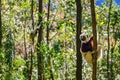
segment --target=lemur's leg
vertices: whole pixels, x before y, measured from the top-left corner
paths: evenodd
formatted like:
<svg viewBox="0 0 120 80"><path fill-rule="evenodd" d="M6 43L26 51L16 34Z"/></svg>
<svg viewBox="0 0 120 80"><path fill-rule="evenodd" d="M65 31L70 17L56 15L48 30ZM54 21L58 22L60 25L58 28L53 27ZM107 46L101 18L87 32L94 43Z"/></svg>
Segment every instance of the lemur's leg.
<svg viewBox="0 0 120 80"><path fill-rule="evenodd" d="M99 59L100 58L102 54L101 47L99 44L97 47L97 59ZM91 54L92 56L95 52L96 54L96 51L92 51Z"/></svg>

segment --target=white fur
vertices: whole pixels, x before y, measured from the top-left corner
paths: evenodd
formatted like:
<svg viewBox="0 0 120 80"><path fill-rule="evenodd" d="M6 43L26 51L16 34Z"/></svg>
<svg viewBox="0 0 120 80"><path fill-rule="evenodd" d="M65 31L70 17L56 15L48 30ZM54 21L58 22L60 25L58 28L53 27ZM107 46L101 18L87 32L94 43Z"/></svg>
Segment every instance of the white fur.
<svg viewBox="0 0 120 80"><path fill-rule="evenodd" d="M88 38L86 34L82 34L80 35L80 39L81 41L81 37L84 36L86 37L86 40L84 41L82 41L82 43L86 43L91 39L89 38Z"/></svg>

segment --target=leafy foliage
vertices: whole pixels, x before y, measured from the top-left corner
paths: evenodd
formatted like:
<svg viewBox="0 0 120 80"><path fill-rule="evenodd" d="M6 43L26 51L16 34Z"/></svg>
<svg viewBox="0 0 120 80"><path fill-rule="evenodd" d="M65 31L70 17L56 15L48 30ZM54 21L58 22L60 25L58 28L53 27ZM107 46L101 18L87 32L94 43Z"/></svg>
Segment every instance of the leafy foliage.
<svg viewBox="0 0 120 80"><path fill-rule="evenodd" d="M52 70L55 80L76 80L75 76L76 74L76 44L75 46L76 38L76 7L75 0L51 0L50 7L50 19L51 20L47 21L47 10L48 0L43 0L43 14L39 13L38 12L38 1L34 0L34 8L33 12L34 16L34 28L37 29L39 28L38 21L38 17L43 17L43 22L40 24L42 24L44 29L43 32L43 40L41 43L40 48L36 47L37 39L36 35L35 34L34 41L34 45L31 44L31 40L30 35L32 31L31 16L31 0L2 0L2 28L3 38L2 43L3 45L2 50L0 53L0 80L25 80L29 79L26 77L29 72L30 64L31 59L30 58L31 46L35 47L34 48L33 59L33 63L32 80L36 80L38 79L37 72L38 74L37 67L37 54L36 52L38 48L43 57L44 65L45 72L44 72L46 80L51 80L51 74L50 70ZM120 53L120 7L115 4L113 4L111 12L110 33L110 40L111 46L110 44L111 49L110 53L110 66L112 73L111 72L112 76L111 79L116 80L120 75ZM106 1L105 3L104 3L100 6L96 6L97 31L98 35L98 43L101 44L103 51L103 57L98 63L98 79L103 80L107 79L106 71L107 69L106 64L107 64L106 60L107 50L107 32L108 8ZM91 20L90 5L89 0L82 0L82 5L83 9L82 16L82 25L83 27L82 32L92 36L92 30L91 26L92 22ZM83 58L83 65L82 70L83 80L90 80L91 78L91 74L92 72L91 67ZM50 30L49 34L49 45L47 45L46 34L47 34L46 29L48 25ZM27 61L28 62L28 66L26 66ZM25 51L26 50L27 56L27 58L25 52ZM26 49L25 48L25 44L26 45ZM25 37L25 42L24 40Z"/></svg>

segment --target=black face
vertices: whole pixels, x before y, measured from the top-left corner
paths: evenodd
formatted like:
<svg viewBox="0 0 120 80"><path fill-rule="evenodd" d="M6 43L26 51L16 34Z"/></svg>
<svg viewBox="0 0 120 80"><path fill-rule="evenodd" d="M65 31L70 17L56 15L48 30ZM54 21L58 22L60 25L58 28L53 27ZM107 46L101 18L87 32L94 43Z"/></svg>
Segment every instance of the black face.
<svg viewBox="0 0 120 80"><path fill-rule="evenodd" d="M85 41L86 40L86 36L81 36L81 41Z"/></svg>

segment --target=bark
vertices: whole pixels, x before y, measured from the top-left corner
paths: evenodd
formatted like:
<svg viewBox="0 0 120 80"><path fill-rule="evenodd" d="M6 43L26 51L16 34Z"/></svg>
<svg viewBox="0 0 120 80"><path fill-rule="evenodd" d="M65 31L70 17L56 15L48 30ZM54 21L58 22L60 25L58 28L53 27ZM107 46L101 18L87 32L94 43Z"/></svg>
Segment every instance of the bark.
<svg viewBox="0 0 120 80"><path fill-rule="evenodd" d="M23 30L24 36L24 50L25 56L25 60L27 60L28 55L27 54L27 50L26 43L26 39L25 35L26 37L26 32L25 28L26 24L26 20L24 26L24 32Z"/></svg>
<svg viewBox="0 0 120 80"><path fill-rule="evenodd" d="M107 57L107 78L110 79L109 66L110 68L109 64L109 60L110 48L110 37L109 39L110 34L109 29L110 31L109 25L110 27L110 17L112 5L112 0L110 0L109 10L108 15L108 22L107 31L108 37L107 35L108 39L107 42L108 40L108 44Z"/></svg>
<svg viewBox="0 0 120 80"><path fill-rule="evenodd" d="M1 10L2 7L1 0L0 1L0 50L2 46L2 19L1 16L2 18L1 12L2 8Z"/></svg>
<svg viewBox="0 0 120 80"><path fill-rule="evenodd" d="M52 70L53 66L52 65L51 55L49 55L48 59L48 63L50 67L49 71L50 69L50 78L53 80L54 80L54 74ZM49 21L50 15L50 7L51 5L50 4L51 0L49 0L48 3L48 10L47 21ZM46 35L47 43L48 47L49 45L49 33L50 33L49 29L49 25L47 25L47 37Z"/></svg>
<svg viewBox="0 0 120 80"><path fill-rule="evenodd" d="M81 43L79 39L79 35L81 34L82 24L82 9L81 0L76 0L77 16L76 19L76 55L77 59L76 66L77 64L76 68L77 66L76 73L76 80L82 80L82 56L80 52L80 47Z"/></svg>
<svg viewBox="0 0 120 80"><path fill-rule="evenodd" d="M93 68L92 75L92 80L97 80L96 76L97 72L97 38L96 25L96 21L95 8L94 0L90 0L91 4L91 10L92 24L92 28L93 38L94 46L93 44L93 49L95 52L92 56L92 61L93 65L92 70Z"/></svg>
<svg viewBox="0 0 120 80"><path fill-rule="evenodd" d="M26 73L28 74L24 75L27 77L28 80L29 76L29 66L28 57L26 44L26 29L25 31L26 24L26 20L24 26L23 24L24 28L23 32L24 34L24 49L25 57L24 58L26 62L27 72Z"/></svg>
<svg viewBox="0 0 120 80"><path fill-rule="evenodd" d="M52 62L51 55L48 57L49 61L50 71L50 76L51 80L56 80L54 78L54 74L52 68L53 70L53 66Z"/></svg>
<svg viewBox="0 0 120 80"><path fill-rule="evenodd" d="M32 61L29 63L31 63L30 66L29 79L30 80L32 80L32 75L33 63L33 59L34 47L34 37L32 37L31 44L31 53L30 51L31 55L30 59L31 58L30 60ZM32 29L34 32L34 20L33 13L33 9L34 3L33 5L34 1L35 0L31 0L31 15L32 25Z"/></svg>
<svg viewBox="0 0 120 80"><path fill-rule="evenodd" d="M44 76L44 71L43 58L44 60L42 52L38 49L40 49L41 42L42 44L43 36L43 28L41 24L42 22L42 16L40 15L39 14L42 14L43 9L42 4L43 6L43 1L42 0L38 0L39 4L39 9L38 7L39 12L38 10L38 24L40 28L38 30L38 34L37 47L37 55L38 69L38 80L44 80L45 79Z"/></svg>
<svg viewBox="0 0 120 80"><path fill-rule="evenodd" d="M49 21L50 13L50 4L51 0L49 0L48 5L48 10L47 21ZM49 25L47 25L47 37L46 35L47 41L48 46L49 44Z"/></svg>

